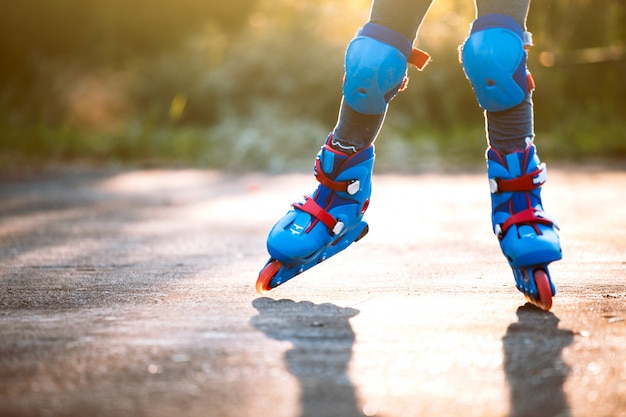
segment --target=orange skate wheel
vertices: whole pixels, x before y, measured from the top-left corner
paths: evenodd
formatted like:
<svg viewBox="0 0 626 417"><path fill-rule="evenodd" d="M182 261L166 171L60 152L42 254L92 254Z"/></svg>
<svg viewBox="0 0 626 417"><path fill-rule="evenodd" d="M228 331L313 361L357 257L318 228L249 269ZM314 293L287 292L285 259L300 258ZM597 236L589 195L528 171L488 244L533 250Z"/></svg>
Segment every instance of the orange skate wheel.
<svg viewBox="0 0 626 417"><path fill-rule="evenodd" d="M552 292L549 278L547 272L543 269L538 269L534 272L533 276L538 293L538 300L534 300L534 304L545 311L549 311L552 305Z"/></svg>
<svg viewBox="0 0 626 417"><path fill-rule="evenodd" d="M268 292L271 288L269 286L271 281L276 275L282 267L282 263L276 260L271 260L263 269L259 274L256 284L256 290L261 296Z"/></svg>

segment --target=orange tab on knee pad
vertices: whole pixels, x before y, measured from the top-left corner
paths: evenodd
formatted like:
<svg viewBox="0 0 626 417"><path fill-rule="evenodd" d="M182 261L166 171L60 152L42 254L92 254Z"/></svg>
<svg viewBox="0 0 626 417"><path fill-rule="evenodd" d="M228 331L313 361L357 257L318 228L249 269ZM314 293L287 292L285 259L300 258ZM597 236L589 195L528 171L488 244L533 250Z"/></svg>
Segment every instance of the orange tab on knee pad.
<svg viewBox="0 0 626 417"><path fill-rule="evenodd" d="M408 63L416 67L420 71L430 62L431 58L429 54L417 48L413 48L407 59Z"/></svg>

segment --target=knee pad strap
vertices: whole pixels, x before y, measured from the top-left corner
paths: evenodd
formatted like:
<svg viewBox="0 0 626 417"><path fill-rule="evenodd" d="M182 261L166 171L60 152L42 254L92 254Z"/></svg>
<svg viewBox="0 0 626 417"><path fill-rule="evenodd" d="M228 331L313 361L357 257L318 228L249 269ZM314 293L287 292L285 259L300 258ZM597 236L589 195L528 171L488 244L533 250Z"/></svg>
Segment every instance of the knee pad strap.
<svg viewBox="0 0 626 417"><path fill-rule="evenodd" d="M502 111L516 106L525 99L530 89L528 80L529 74L526 68L527 55L525 45L529 37L515 19L506 15L490 14L481 16L473 22L469 36L463 45L461 59L464 71L474 90L480 106L487 111Z"/></svg>
<svg viewBox="0 0 626 417"><path fill-rule="evenodd" d="M405 55L409 64L421 71L430 61L430 55L422 50L413 47L411 41L395 31L384 26L372 23L367 23L359 32L359 36L366 36L378 40L399 50Z"/></svg>

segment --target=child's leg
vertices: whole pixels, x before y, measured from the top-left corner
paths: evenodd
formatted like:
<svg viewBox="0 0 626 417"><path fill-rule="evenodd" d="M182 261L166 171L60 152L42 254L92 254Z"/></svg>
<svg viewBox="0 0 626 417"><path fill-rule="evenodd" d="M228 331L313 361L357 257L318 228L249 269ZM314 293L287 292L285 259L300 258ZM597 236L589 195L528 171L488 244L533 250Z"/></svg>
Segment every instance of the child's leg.
<svg viewBox="0 0 626 417"><path fill-rule="evenodd" d="M530 35L525 30L525 22L529 4L529 0L476 0L477 15L462 51L462 61L465 72L473 87L480 105L485 111L486 124L489 147L487 154L488 172L492 198L492 215L493 229L500 242L501 248L513 270L518 289L526 294L532 302L545 309L549 309L555 290L550 278L547 266L550 262L561 259L561 249L555 225L543 210L540 192L546 177L545 164L541 164L534 148L532 93L533 82L526 68L527 49L530 45Z"/></svg>
<svg viewBox="0 0 626 417"><path fill-rule="evenodd" d="M267 248L271 258L259 277L256 290L263 292L275 287L303 271L344 249L367 233L367 225L362 219L369 204L374 156L373 143L381 127L390 101L405 85L408 63L425 64L418 59L424 57L412 49L412 40L419 25L432 0L375 0L372 8L371 21L366 24L348 46L345 58L345 76L341 109L336 127L327 139L316 159L315 174L319 184L316 190L299 202L294 203L291 208L274 226L268 235ZM411 19L406 18L406 14L413 14Z"/></svg>
<svg viewBox="0 0 626 417"><path fill-rule="evenodd" d="M394 97L406 74L406 64L394 64L383 57L378 61L369 60L374 56L382 53L376 46L381 40L389 46L396 48L405 56L409 53L423 19L433 0L373 0L369 21L364 28L377 42L356 42L359 37L352 41L347 50L346 63L346 81L344 85L342 102L336 127L333 132L333 147L338 150L353 152L371 145L375 140L383 124L389 101ZM394 78L388 81L391 86L385 91L371 91L368 78L381 74L381 70L396 67L399 72Z"/></svg>
<svg viewBox="0 0 626 417"><path fill-rule="evenodd" d="M533 110L531 97L528 93L523 101L505 110L494 112L487 110L485 113L487 136L490 146L504 154L525 149L526 145L526 138L533 138ZM477 18L486 15L503 15L512 17L525 32L526 30L526 20L531 0L476 0Z"/></svg>

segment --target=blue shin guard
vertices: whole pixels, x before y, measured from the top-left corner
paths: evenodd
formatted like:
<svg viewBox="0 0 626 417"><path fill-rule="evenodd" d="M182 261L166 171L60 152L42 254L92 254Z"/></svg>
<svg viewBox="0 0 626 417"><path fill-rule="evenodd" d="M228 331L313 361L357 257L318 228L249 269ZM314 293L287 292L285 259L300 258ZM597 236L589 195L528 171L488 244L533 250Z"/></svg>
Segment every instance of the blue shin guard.
<svg viewBox="0 0 626 417"><path fill-rule="evenodd" d="M274 225L269 234L267 244L270 259L259 275L257 283L257 292L263 293L282 284L292 278L343 250L366 234L369 226L362 218L368 206L371 193L371 179L375 155L373 145L351 155L347 155L330 148L330 140L322 148L316 160L315 175L320 184L314 193L293 204L292 209Z"/></svg>
<svg viewBox="0 0 626 417"><path fill-rule="evenodd" d="M546 179L546 171L545 164L541 164L536 154L534 145L529 144L524 151L516 152L503 156L493 149L487 151L488 172L492 201L492 218L493 230L499 240L502 251L513 270L517 288L526 295L530 302L546 310L551 307L551 298L556 292L548 271L548 264L563 258L556 224L544 213L540 194L541 188Z"/></svg>

